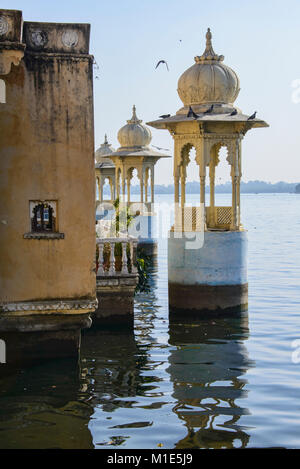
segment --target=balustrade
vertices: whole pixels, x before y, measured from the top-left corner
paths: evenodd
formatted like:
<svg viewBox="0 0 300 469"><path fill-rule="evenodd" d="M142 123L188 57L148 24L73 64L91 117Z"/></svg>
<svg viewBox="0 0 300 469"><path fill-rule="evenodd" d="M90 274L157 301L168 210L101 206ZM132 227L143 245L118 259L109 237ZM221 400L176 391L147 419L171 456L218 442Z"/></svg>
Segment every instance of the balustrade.
<svg viewBox="0 0 300 469"><path fill-rule="evenodd" d="M136 261L137 259L136 253L138 240L127 236L126 238L96 238L96 245L97 246L96 253L96 258L97 276L119 276L131 274L136 275L137 271Z"/></svg>

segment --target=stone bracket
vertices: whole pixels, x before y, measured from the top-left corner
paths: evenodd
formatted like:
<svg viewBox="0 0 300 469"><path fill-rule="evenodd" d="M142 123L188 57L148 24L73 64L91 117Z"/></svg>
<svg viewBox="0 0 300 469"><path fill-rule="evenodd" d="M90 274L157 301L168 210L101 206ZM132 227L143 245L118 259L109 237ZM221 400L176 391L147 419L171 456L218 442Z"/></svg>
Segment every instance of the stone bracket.
<svg viewBox="0 0 300 469"><path fill-rule="evenodd" d="M18 66L24 56L24 49L20 49L4 48L0 44L0 75L7 75L10 73L12 64L16 66Z"/></svg>

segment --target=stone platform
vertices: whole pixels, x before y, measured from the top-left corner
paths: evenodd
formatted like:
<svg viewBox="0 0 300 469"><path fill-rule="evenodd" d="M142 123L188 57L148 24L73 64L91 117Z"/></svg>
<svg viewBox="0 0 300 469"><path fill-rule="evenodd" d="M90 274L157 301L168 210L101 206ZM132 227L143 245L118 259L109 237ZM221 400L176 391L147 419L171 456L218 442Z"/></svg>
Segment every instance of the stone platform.
<svg viewBox="0 0 300 469"><path fill-rule="evenodd" d="M98 307L93 314L92 318L93 322L93 326L108 326L133 328L134 322L134 294L138 279L137 274L127 274L117 275L99 277L97 275L96 292L97 290Z"/></svg>
<svg viewBox="0 0 300 469"><path fill-rule="evenodd" d="M247 233L243 231L204 231L202 243L193 249L192 245L193 233L184 233L180 238L171 231L168 243L169 305L170 315L181 317L192 316L196 318L208 315L227 315L247 310L248 302L247 261Z"/></svg>

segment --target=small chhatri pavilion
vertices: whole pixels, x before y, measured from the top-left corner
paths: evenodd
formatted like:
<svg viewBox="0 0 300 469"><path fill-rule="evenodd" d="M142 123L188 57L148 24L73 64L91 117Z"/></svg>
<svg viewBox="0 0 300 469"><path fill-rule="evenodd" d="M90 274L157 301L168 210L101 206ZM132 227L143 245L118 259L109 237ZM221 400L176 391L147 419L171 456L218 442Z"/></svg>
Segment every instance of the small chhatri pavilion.
<svg viewBox="0 0 300 469"><path fill-rule="evenodd" d="M237 74L229 67L223 63L224 56L216 54L212 45L210 28L206 35L206 47L203 55L195 57L195 63L182 74L178 82L178 93L183 105L175 115L147 123L155 128L168 130L174 139L174 164L173 171L175 191L175 223L169 237L169 297L171 309L195 311L244 309L247 305L247 290L246 245L247 235L241 224L240 195L240 183L242 175L242 160L241 143L249 129L268 126L263 120L256 118L256 113L250 116L243 113L233 105L240 91L240 83ZM228 164L230 168L232 184L232 206L220 207L215 205L215 170L219 163L221 147L226 147ZM196 162L199 168L200 193L199 202L195 207L187 207L185 193L186 171L190 161L190 152L193 147L196 152ZM206 207L205 190L208 172L210 187L210 205ZM197 242L186 244L187 238L191 239L202 232Z"/></svg>
<svg viewBox="0 0 300 469"><path fill-rule="evenodd" d="M116 150L103 158L108 159L115 165L115 174L116 196L120 198L122 202L131 203L130 195L131 181L133 176L133 172L136 168L140 184L140 203L154 203L154 166L160 158L166 158L170 156L152 150L149 146L152 139L151 130L136 116L136 107L133 105L133 114L131 119L127 121L127 124L120 129L118 133L118 140L121 146ZM149 197L148 192L149 181L151 186L151 197ZM126 198L126 191L127 193L127 201Z"/></svg>
<svg viewBox="0 0 300 469"><path fill-rule="evenodd" d="M103 190L106 178L108 179L110 187L110 199L111 200L107 201L112 203L115 199L116 192L115 191L115 165L109 157L115 150L108 142L106 133L104 142L98 149L95 153L95 161L96 159L95 170L96 184L98 188L99 202L103 203Z"/></svg>

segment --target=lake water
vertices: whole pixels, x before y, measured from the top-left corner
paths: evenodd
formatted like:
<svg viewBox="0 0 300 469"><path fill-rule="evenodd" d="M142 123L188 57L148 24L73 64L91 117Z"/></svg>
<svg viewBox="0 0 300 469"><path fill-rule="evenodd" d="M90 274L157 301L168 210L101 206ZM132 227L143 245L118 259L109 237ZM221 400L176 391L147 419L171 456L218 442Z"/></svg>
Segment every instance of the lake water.
<svg viewBox="0 0 300 469"><path fill-rule="evenodd" d="M111 449L154 448L209 448L274 447L300 448L300 350L300 296L300 196L292 194L242 194L242 221L248 232L249 245L248 260L249 294L249 309L247 314L233 319L213 319L191 324L168 325L167 242L165 238L159 241L158 267L152 272L150 292L137 295L135 301L135 328L132 334L88 331L82 337L81 361L79 370L71 360L58 360L22 370L0 381L0 448L107 448ZM217 205L229 205L230 195L217 193ZM155 200L170 203L174 197L170 195L158 195ZM187 202L197 201L199 196L187 195Z"/></svg>

